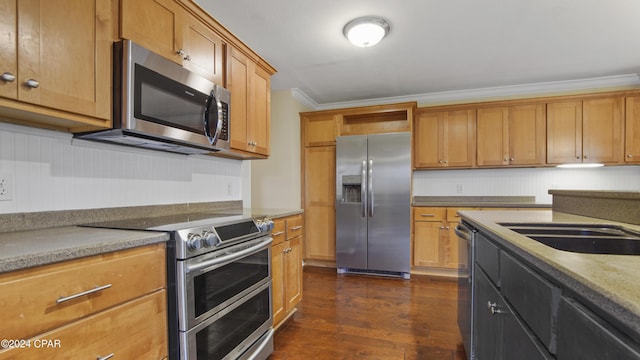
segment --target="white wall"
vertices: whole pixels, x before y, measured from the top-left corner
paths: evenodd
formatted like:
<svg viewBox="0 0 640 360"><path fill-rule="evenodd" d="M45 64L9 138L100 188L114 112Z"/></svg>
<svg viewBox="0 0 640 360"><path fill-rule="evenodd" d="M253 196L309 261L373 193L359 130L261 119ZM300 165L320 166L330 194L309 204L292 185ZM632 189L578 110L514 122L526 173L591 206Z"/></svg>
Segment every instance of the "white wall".
<svg viewBox="0 0 640 360"><path fill-rule="evenodd" d="M540 168L483 169L415 171L413 175L413 196L535 196L537 203L551 203L551 197L548 193L548 189L595 190L621 190L640 191L640 166L613 166L600 168L582 169Z"/></svg>
<svg viewBox="0 0 640 360"><path fill-rule="evenodd" d="M301 208L300 163L300 127L299 112L311 111L293 97L291 90L271 91L271 137L270 141L271 151L269 159L265 160L253 160L251 167L252 178L251 187L251 198L252 206L258 208L281 208L296 209Z"/></svg>
<svg viewBox="0 0 640 360"><path fill-rule="evenodd" d="M13 183L13 201L0 201L0 213L7 213L131 206L236 200L246 200L244 206L250 206L251 191L250 187L251 177L250 162L203 156L189 156L104 144L72 139L71 134L0 123L0 175L8 175Z"/></svg>

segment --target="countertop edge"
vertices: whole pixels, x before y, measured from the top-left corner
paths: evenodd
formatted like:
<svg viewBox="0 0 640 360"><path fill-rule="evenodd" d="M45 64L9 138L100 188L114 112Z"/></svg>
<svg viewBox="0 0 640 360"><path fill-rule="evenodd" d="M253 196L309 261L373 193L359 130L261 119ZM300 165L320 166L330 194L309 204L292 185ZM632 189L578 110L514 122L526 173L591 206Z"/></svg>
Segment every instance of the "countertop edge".
<svg viewBox="0 0 640 360"><path fill-rule="evenodd" d="M164 232L139 231L87 228L74 226L49 229L21 231L21 232L0 234L0 246L11 247L15 248L20 246L10 237L31 236L38 238L48 236L52 243L57 243L46 249L32 251L32 243L24 246L29 249L6 257L0 256L0 274L13 271L96 255L165 242L169 241L169 234Z"/></svg>

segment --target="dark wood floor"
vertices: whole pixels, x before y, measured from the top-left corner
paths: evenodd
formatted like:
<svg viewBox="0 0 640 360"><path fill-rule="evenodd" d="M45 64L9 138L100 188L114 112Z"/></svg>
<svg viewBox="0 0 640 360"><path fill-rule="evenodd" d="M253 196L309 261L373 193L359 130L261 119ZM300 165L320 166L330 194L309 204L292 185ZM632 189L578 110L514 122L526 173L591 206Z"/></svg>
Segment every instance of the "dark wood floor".
<svg viewBox="0 0 640 360"><path fill-rule="evenodd" d="M293 317L275 333L275 350L268 360L295 359L394 359L461 360L465 358L456 320L457 282L453 280L413 275L410 280L356 275L337 275L335 269L305 267L303 277L303 299Z"/></svg>

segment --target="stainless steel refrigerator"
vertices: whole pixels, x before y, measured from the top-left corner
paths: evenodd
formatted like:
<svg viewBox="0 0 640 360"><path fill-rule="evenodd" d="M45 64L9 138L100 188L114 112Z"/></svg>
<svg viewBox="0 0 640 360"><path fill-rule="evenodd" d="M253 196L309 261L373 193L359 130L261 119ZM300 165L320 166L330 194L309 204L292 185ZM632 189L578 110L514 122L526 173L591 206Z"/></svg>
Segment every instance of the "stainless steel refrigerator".
<svg viewBox="0 0 640 360"><path fill-rule="evenodd" d="M411 166L410 133L389 133L383 134L356 136L341 136L336 139L336 261L339 274L350 272L409 277L410 267L410 198Z"/></svg>

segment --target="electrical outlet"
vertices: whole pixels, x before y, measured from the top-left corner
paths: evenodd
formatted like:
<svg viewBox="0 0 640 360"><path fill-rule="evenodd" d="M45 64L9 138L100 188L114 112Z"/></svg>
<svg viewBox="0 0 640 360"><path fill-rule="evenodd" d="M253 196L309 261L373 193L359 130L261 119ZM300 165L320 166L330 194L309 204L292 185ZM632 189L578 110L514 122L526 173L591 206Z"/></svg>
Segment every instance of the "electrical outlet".
<svg viewBox="0 0 640 360"><path fill-rule="evenodd" d="M457 184L456 187L456 193L460 194L463 193L463 189L462 184Z"/></svg>
<svg viewBox="0 0 640 360"><path fill-rule="evenodd" d="M9 201L13 199L13 185L12 176L9 174L0 174L0 201Z"/></svg>

